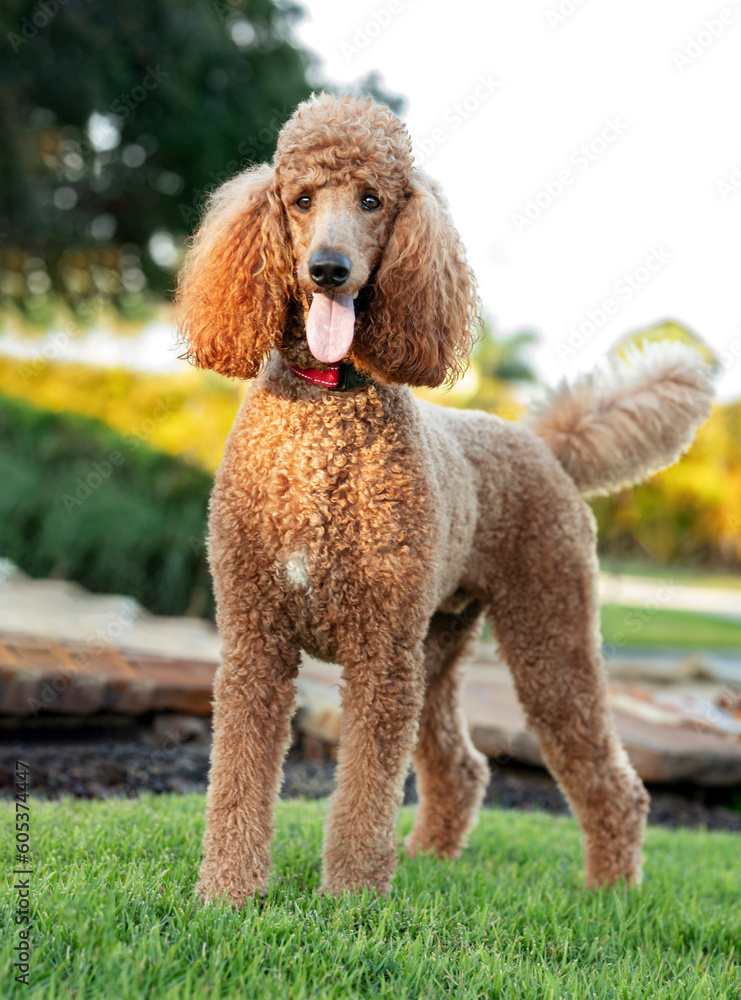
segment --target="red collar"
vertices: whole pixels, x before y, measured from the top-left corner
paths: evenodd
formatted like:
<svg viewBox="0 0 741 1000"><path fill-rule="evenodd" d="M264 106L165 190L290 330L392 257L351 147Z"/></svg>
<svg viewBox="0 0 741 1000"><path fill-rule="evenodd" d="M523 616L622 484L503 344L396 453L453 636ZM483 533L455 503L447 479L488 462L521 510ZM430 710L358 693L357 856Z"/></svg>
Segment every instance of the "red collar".
<svg viewBox="0 0 741 1000"><path fill-rule="evenodd" d="M351 364L341 362L330 366L323 370L301 368L287 361L287 366L293 374L307 382L336 391L347 391L373 382L369 376L359 371Z"/></svg>
<svg viewBox="0 0 741 1000"><path fill-rule="evenodd" d="M301 368L287 361L288 368L298 377L313 384L323 386L329 388L337 388L339 382L340 364L335 364L324 370L310 369Z"/></svg>

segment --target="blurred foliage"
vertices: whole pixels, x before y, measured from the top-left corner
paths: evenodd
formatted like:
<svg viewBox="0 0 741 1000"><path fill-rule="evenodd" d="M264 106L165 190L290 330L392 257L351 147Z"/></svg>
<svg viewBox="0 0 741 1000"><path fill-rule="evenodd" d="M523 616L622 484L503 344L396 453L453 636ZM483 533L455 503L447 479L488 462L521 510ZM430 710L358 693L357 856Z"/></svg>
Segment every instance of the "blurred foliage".
<svg viewBox="0 0 741 1000"><path fill-rule="evenodd" d="M126 0L125 4L84 0L5 0L0 10L0 235L0 308L28 323L48 324L62 302L87 324L101 302L113 302L122 316L141 316L153 300L172 290L185 236L193 229L209 192L248 163L271 159L280 127L311 88L306 76L314 70L313 58L293 44L292 25L303 12L292 0ZM381 90L379 79L372 74L353 89L371 93L398 107L399 102Z"/></svg>
<svg viewBox="0 0 741 1000"><path fill-rule="evenodd" d="M699 430L694 444L680 462L655 476L648 482L611 496L594 500L592 504L598 522L601 550L612 557L645 559L662 564L677 563L715 568L741 568L741 402L713 407L710 418Z"/></svg>
<svg viewBox="0 0 741 1000"><path fill-rule="evenodd" d="M508 382L536 382L537 378L535 371L527 356L527 351L537 343L537 333L528 330L519 331L507 336L497 334L488 322L484 324L484 334L475 347L473 353L473 360L481 377Z"/></svg>
<svg viewBox="0 0 741 1000"><path fill-rule="evenodd" d="M514 420L523 413L523 407L517 397L517 386L522 383L536 383L537 377L527 355L529 350L537 342L537 335L530 331L518 331L507 336L497 332L489 321L485 321L480 338L474 346L471 357L471 366L461 380L449 389L415 390L416 395L441 405L485 410L497 414L505 419Z"/></svg>
<svg viewBox="0 0 741 1000"><path fill-rule="evenodd" d="M517 331L509 335L498 334L489 322L485 322L483 335L474 348L472 355L472 364L477 380L475 388L465 402L466 407L494 412L507 419L516 419L522 409L517 403L515 390L520 383L536 383L537 377L528 357L529 349L537 342L537 335L530 331Z"/></svg>
<svg viewBox="0 0 741 1000"><path fill-rule="evenodd" d="M0 551L32 576L75 580L93 592L129 594L155 613L213 615L213 603L203 541L211 475L181 460L156 452L134 438L119 435L97 421L77 415L45 413L17 400L0 399Z"/></svg>
<svg viewBox="0 0 741 1000"><path fill-rule="evenodd" d="M668 608L622 605L603 603L600 608L601 632L605 643L614 649L624 647L626 642L644 647L659 647L692 650L741 650L741 622L736 618L710 614L675 610Z"/></svg>
<svg viewBox="0 0 741 1000"><path fill-rule="evenodd" d="M648 329L642 329L631 333L622 338L614 347L612 353L624 359L626 355L625 349L630 346L636 346L640 347L643 342L658 342L666 340L679 341L692 347L699 352L703 359L709 364L714 365L718 363L715 356L702 339L683 325L673 320L669 320L658 324Z"/></svg>
<svg viewBox="0 0 741 1000"><path fill-rule="evenodd" d="M682 564L711 568L741 569L741 402L714 407L707 423L699 430L695 443L682 460L646 483L591 502L599 525L599 552L619 560L642 561L659 565ZM424 391L419 394L441 404L484 409L508 419L518 419L524 410L514 389L517 383L534 384L537 377L527 358L528 349L535 343L535 335L526 330L503 338L487 323L483 339L474 347L471 371L450 392ZM717 361L700 338L674 321L629 334L613 350L619 356L629 344L639 346L644 341L676 339L695 347L709 363Z"/></svg>
<svg viewBox="0 0 741 1000"><path fill-rule="evenodd" d="M56 412L70 411L100 420L126 437L145 441L151 447L183 458L213 471L220 462L225 442L246 389L245 383L229 381L210 372L189 368L177 375L144 374L116 368L92 368L85 365L46 361L41 355L35 360L22 361L0 356L0 394L27 400L36 406Z"/></svg>

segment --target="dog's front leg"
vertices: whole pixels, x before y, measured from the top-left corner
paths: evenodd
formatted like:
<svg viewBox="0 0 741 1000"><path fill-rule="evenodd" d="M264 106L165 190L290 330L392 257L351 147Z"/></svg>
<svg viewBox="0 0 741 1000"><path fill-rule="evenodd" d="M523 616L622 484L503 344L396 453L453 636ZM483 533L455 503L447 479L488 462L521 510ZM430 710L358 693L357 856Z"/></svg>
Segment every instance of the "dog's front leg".
<svg viewBox="0 0 741 1000"><path fill-rule="evenodd" d="M257 614L229 623L221 620L224 643L223 658L214 683L214 729L202 864L196 893L206 902L223 899L238 909L253 894L267 892L270 861L269 846L273 831L274 810L281 780L282 763L290 740L290 725L300 653L296 644L279 627L261 624Z"/></svg>
<svg viewBox="0 0 741 1000"><path fill-rule="evenodd" d="M324 889L331 894L374 888L384 893L389 890L396 865L395 825L416 737L424 690L422 642L412 647L392 644L380 648L354 650L343 657L345 686L343 698L343 720L338 763L337 788L333 796L324 841Z"/></svg>

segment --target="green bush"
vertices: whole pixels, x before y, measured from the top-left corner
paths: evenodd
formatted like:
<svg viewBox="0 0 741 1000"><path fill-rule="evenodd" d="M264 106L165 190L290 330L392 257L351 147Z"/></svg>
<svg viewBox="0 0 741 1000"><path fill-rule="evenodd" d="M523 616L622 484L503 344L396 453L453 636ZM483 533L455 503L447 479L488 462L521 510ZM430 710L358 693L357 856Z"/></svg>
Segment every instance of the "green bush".
<svg viewBox="0 0 741 1000"><path fill-rule="evenodd" d="M96 420L72 414L40 411L22 402L0 397L0 552L33 577L49 576L73 580L94 592L122 593L132 596L154 613L213 615L213 603L204 545L207 504L212 477L202 469L150 448L131 435L122 436Z"/></svg>

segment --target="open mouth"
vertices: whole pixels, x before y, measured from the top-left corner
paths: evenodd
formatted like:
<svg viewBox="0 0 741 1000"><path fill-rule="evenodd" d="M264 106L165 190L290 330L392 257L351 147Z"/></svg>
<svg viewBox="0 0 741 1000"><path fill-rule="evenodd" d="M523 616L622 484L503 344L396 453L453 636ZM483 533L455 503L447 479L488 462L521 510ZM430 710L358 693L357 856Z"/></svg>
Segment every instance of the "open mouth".
<svg viewBox="0 0 741 1000"><path fill-rule="evenodd" d="M306 335L309 348L312 354L318 361L331 364L339 361L346 356L352 344L354 334L355 316L354 296L347 294L329 294L317 291L313 293L306 324Z"/></svg>

